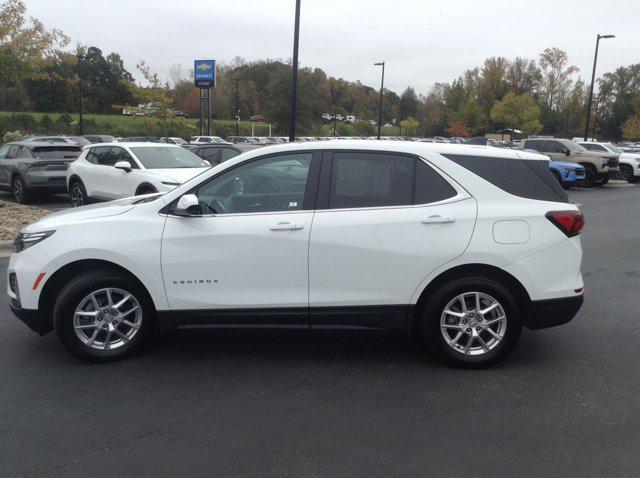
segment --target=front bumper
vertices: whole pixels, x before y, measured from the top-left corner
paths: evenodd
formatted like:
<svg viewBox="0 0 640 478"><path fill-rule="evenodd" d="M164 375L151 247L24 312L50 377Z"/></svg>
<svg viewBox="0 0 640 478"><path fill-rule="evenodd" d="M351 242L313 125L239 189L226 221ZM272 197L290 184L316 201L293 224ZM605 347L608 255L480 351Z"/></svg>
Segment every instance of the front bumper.
<svg viewBox="0 0 640 478"><path fill-rule="evenodd" d="M53 330L53 325L49 319L48 321L38 309L24 309L20 307L15 299L10 299L10 308L12 313L32 330L40 334L41 336Z"/></svg>
<svg viewBox="0 0 640 478"><path fill-rule="evenodd" d="M524 325L531 330L537 330L562 325L567 323L572 320L582 306L585 297L582 294L577 296L564 298L535 301L531 301L531 308Z"/></svg>

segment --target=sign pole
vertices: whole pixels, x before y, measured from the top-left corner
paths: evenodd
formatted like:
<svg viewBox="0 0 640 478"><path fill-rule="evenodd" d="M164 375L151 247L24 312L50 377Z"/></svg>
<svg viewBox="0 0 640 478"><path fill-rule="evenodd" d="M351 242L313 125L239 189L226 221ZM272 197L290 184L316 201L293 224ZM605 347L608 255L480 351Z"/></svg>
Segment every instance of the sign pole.
<svg viewBox="0 0 640 478"><path fill-rule="evenodd" d="M200 135L203 136L205 114L204 111L206 102L207 128L207 135L211 136L211 88L215 87L215 76L216 72L215 65L215 60L194 60L194 86L200 89Z"/></svg>
<svg viewBox="0 0 640 478"><path fill-rule="evenodd" d="M211 137L211 89L209 88L208 87L207 92L208 101L207 112L208 112L207 116L207 135Z"/></svg>

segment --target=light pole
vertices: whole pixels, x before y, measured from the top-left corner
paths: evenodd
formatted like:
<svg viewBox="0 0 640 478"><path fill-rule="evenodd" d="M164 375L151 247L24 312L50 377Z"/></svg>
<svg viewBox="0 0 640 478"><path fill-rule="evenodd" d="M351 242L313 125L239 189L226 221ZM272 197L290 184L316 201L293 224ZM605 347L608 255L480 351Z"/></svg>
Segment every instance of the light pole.
<svg viewBox="0 0 640 478"><path fill-rule="evenodd" d="M377 139L380 140L381 127L382 109L383 93L384 81L385 61L378 63L374 63L374 66L382 66L381 84L380 93L379 105L378 128Z"/></svg>
<svg viewBox="0 0 640 478"><path fill-rule="evenodd" d="M333 126L333 136L336 137L336 128L338 101L340 94L341 93L334 88L332 88L332 98L334 105Z"/></svg>
<svg viewBox="0 0 640 478"><path fill-rule="evenodd" d="M236 108L236 136L239 136L239 123L240 119L239 100L239 82L245 80L242 78L233 78L236 83L236 100L235 104Z"/></svg>
<svg viewBox="0 0 640 478"><path fill-rule="evenodd" d="M78 77L79 97L79 122L78 124L79 136L83 136L83 93L82 86L81 65L81 61L83 58L82 54L78 53L77 56L77 73Z"/></svg>
<svg viewBox="0 0 640 478"><path fill-rule="evenodd" d="M598 34L597 37L594 59L592 74L588 103L587 107L585 127L584 137L584 141L588 140L591 109L592 104L594 84L595 78L596 67L598 54L599 41L602 39L606 39L615 38L615 35L610 34L606 35L602 35Z"/></svg>
<svg viewBox="0 0 640 478"><path fill-rule="evenodd" d="M289 142L295 141L296 113L297 89L298 52L299 40L300 3L300 0L296 0L295 20L294 31L294 40L292 66L291 89L290 112Z"/></svg>

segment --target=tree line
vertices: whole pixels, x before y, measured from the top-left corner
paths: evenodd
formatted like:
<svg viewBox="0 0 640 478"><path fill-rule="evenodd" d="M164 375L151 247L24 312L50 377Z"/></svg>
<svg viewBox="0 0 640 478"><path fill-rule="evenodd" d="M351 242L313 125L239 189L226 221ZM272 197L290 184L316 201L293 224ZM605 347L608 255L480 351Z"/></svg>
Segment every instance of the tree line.
<svg viewBox="0 0 640 478"><path fill-rule="evenodd" d="M488 57L482 65L468 69L451 82L436 83L423 95L410 86L399 94L386 88L383 93L382 123L401 123L404 134L414 136L462 136L481 135L507 128L520 129L524 135L538 133L568 137L580 135L584 132L588 86L565 52L557 48L547 48L536 58ZM47 30L39 20L27 17L23 0L5 0L0 6L0 110L28 112L76 112L78 108L79 61L84 94L83 111L93 113L119 113L124 106L150 102L167 105L158 115L159 127L166 126L171 109L177 109L197 118L199 109L199 91L193 87L192 72L181 65L173 65L166 78L162 78L142 59L136 66L145 81L137 83L117 52L105 54L96 46L77 45L73 50L69 48L70 39L58 29ZM258 113L275 127L275 134L286 134L288 129L291 63L277 59L248 61L238 57L228 63L218 65L216 87L212 92L212 118L233 119L236 115L236 100L242 120ZM321 69L308 67L299 69L298 89L297 134L323 134L321 115L330 112L377 120L379 91L364 84L330 76ZM598 80L590 124L600 138L640 140L640 64L633 64L604 74ZM372 133L370 126L362 125L352 129L340 123L337 135Z"/></svg>

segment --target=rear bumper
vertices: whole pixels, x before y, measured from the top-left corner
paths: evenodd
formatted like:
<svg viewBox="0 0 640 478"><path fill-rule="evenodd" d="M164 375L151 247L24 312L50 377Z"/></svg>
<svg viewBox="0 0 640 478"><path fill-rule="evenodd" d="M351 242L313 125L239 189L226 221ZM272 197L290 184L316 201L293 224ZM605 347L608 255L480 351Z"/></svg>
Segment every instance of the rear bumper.
<svg viewBox="0 0 640 478"><path fill-rule="evenodd" d="M53 330L53 326L50 321L48 321L38 309L25 309L20 307L14 299L10 299L10 308L12 313L32 330L40 334L41 336Z"/></svg>
<svg viewBox="0 0 640 478"><path fill-rule="evenodd" d="M583 294L573 297L532 301L530 313L525 320L525 326L532 330L537 330L562 325L567 323L573 319L583 304L584 297Z"/></svg>

